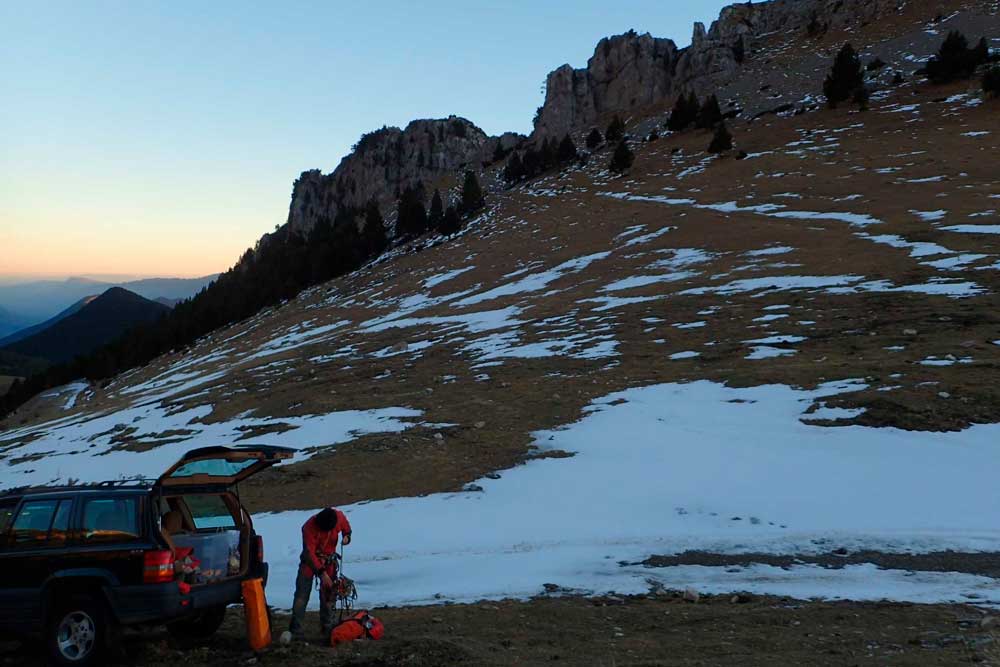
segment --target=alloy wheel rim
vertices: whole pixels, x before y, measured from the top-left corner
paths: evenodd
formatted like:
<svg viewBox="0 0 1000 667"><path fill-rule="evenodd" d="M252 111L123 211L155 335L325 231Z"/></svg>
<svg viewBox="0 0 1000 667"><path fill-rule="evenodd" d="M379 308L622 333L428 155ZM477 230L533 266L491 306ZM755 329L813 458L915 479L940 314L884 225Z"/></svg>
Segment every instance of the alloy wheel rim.
<svg viewBox="0 0 1000 667"><path fill-rule="evenodd" d="M60 654L68 660L76 661L85 658L93 649L96 638L96 625L91 616L82 611L73 611L64 616L57 630L57 644Z"/></svg>

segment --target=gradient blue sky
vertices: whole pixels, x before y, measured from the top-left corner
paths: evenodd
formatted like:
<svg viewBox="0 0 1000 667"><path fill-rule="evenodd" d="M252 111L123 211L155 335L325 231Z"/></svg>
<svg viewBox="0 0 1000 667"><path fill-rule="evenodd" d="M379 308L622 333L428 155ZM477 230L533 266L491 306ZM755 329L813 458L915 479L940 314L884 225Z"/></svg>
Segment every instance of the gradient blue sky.
<svg viewBox="0 0 1000 667"><path fill-rule="evenodd" d="M689 43L693 20L712 21L725 3L712 1L630 0L483 3L446 0L438 2L319 3L185 2L3 2L0 11L0 278L99 274L192 276L224 270L263 233L284 222L292 180L304 169L332 170L361 134L384 124L401 126L414 118L464 115L492 135L507 130L528 132L534 109L542 102L545 74L565 62L583 67L600 37L632 29Z"/></svg>

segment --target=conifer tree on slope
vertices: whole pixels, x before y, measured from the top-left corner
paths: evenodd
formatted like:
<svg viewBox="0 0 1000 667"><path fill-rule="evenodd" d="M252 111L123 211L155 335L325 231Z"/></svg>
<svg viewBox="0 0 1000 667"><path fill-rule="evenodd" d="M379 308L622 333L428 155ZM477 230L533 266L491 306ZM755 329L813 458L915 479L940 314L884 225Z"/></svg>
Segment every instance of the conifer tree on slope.
<svg viewBox="0 0 1000 667"><path fill-rule="evenodd" d="M397 229L400 234L406 234L417 236L427 231L427 219L426 210L421 195L424 189L407 186L404 190L398 203Z"/></svg>
<svg viewBox="0 0 1000 667"><path fill-rule="evenodd" d="M375 255L381 254L388 246L388 240L383 219L377 202L373 197L368 203L366 207L364 228L363 233L366 249L371 253Z"/></svg>
<svg viewBox="0 0 1000 667"><path fill-rule="evenodd" d="M713 94L707 98L699 110L695 124L696 128L701 129L712 129L723 120L722 112L717 97Z"/></svg>
<svg viewBox="0 0 1000 667"><path fill-rule="evenodd" d="M565 165L577 159L578 155L576 147L568 132L559 144L557 151L557 157L560 165Z"/></svg>
<svg viewBox="0 0 1000 667"><path fill-rule="evenodd" d="M951 31L941 45L937 54L927 63L926 72L928 79L936 83L943 83L956 79L970 77L978 66L988 61L990 53L988 45L984 39L980 40L976 47L970 49L966 38L960 31Z"/></svg>
<svg viewBox="0 0 1000 667"><path fill-rule="evenodd" d="M850 43L846 43L841 49L835 59L833 66L824 83L823 90L830 108L835 108L841 102L851 99L857 90L864 85L863 72L860 59Z"/></svg>
<svg viewBox="0 0 1000 667"><path fill-rule="evenodd" d="M627 171L632 165L634 161L634 154L628 146L627 142L623 140L619 143L614 152L609 167L610 170L619 174Z"/></svg>
<svg viewBox="0 0 1000 667"><path fill-rule="evenodd" d="M459 213L463 216L467 216L481 209L485 206L484 196L477 177L473 171L467 170L465 175L459 208Z"/></svg>
<svg viewBox="0 0 1000 667"><path fill-rule="evenodd" d="M586 145L589 150L593 150L603 143L604 139L599 130L596 127L591 130L586 139Z"/></svg>
<svg viewBox="0 0 1000 667"><path fill-rule="evenodd" d="M439 230L443 222L444 211L443 204L439 190L436 187L432 197L430 209L428 215L428 225L430 229Z"/></svg>
<svg viewBox="0 0 1000 667"><path fill-rule="evenodd" d="M717 154L732 149L733 145L732 137L725 123L723 122L717 125L713 138L707 150L710 153Z"/></svg>
<svg viewBox="0 0 1000 667"><path fill-rule="evenodd" d="M688 128L696 119L700 109L696 95L692 92L687 95L679 95L676 101L673 109L667 122L667 129L674 132L680 132Z"/></svg>
<svg viewBox="0 0 1000 667"><path fill-rule="evenodd" d="M608 127L605 133L605 139L609 142L619 141L624 137L625 127L624 123L619 115L615 115Z"/></svg>
<svg viewBox="0 0 1000 667"><path fill-rule="evenodd" d="M441 231L443 234L450 235L460 230L461 226L461 220L454 206L449 205L444 213Z"/></svg>
<svg viewBox="0 0 1000 667"><path fill-rule="evenodd" d="M504 180L509 184L513 184L522 180L525 176L525 168L518 153L515 151L508 160L503 173Z"/></svg>

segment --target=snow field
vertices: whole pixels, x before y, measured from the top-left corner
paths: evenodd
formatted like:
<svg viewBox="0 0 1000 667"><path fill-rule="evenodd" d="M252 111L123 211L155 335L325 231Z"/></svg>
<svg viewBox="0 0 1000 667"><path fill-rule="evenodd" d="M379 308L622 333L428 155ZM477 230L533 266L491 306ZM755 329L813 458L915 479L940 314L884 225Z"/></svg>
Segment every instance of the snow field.
<svg viewBox="0 0 1000 667"><path fill-rule="evenodd" d="M779 385L737 389L706 381L660 385L614 393L594 402L580 422L535 434L537 446L575 452L572 458L535 460L503 472L500 478L476 480L483 491L369 502L345 507L355 529L355 541L347 550L347 574L358 581L363 606L433 603L536 595L547 582L585 593L646 591L652 582L671 587L693 586L712 592L742 590L810 597L905 600L926 602L982 600L1000 604L1000 581L950 573L914 574L857 566L834 571L805 565L785 571L764 566L740 569L682 567L666 568L622 567L619 563L695 549L726 553L812 554L838 548L922 552L950 549L971 551L1000 549L1000 531L988 510L1000 503L994 472L1000 464L1000 425L975 426L958 433L909 432L853 426L832 428L809 425L809 419L836 418L852 411L822 406L822 398L865 386L848 380L805 391ZM264 535L271 567L270 602L289 607L300 546L299 527L312 512L286 512L255 517L256 528ZM804 414L817 401L821 409Z"/></svg>

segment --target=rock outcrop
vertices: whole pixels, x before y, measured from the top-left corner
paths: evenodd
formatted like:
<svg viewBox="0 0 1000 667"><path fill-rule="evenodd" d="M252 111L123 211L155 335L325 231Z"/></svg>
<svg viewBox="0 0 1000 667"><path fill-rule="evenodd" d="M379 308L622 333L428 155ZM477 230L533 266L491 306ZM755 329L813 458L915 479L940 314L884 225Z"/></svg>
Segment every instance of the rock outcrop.
<svg viewBox="0 0 1000 667"><path fill-rule="evenodd" d="M631 32L601 40L583 70L564 65L548 75L545 101L537 115L532 139L561 138L566 132L583 130L606 120L611 115L662 109L671 104L679 93L693 91L702 97L737 79L744 64L754 58L763 41L777 34L799 39L804 34L840 29L873 20L884 13L897 10L904 0L773 0L769 2L735 4L725 8L709 29L696 22L690 47L679 49L673 41ZM404 129L389 126L365 135L330 175L316 170L304 172L294 184L287 222L289 228L307 233L324 216L334 223L341 211L360 211L373 197L383 205L383 215L390 216L392 203L404 187L420 182L429 188L446 177L491 161L498 146L506 151L521 143L525 138L513 133L491 138L467 119L452 116L446 119L414 120Z"/></svg>
<svg viewBox="0 0 1000 667"><path fill-rule="evenodd" d="M318 170L305 171L294 183L287 221L290 228L307 233L319 219L326 217L333 223L342 210L361 210L371 198L389 206L406 186L422 183L429 187L436 181L467 168L478 168L482 162L489 161L498 144L507 150L524 137L510 133L494 138L489 137L478 127L466 119L453 116L445 119L414 120L404 129L386 127L364 135L332 173L324 175ZM390 213L383 205L383 214Z"/></svg>
<svg viewBox="0 0 1000 667"><path fill-rule="evenodd" d="M560 137L568 131L580 130L604 120L608 114L622 113L671 104L678 93L692 91L702 96L731 81L750 58L761 41L775 34L818 32L843 29L855 24L868 22L887 12L898 11L904 3L900 0L772 0L764 3L741 3L726 7L707 31L702 23L695 23L691 46L679 50L673 41L632 32L600 40L586 68L576 70L566 64L549 74L546 83L546 99L536 118L533 138Z"/></svg>

